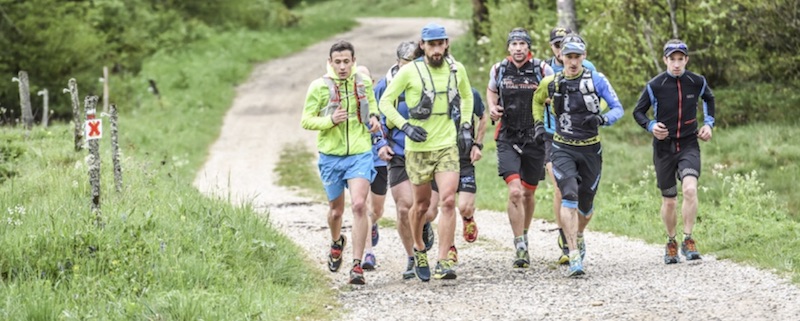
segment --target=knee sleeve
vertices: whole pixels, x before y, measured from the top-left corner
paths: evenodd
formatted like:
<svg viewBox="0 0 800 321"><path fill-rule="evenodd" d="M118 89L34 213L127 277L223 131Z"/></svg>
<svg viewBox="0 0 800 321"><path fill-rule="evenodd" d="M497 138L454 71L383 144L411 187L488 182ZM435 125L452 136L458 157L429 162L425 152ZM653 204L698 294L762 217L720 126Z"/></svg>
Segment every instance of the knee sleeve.
<svg viewBox="0 0 800 321"><path fill-rule="evenodd" d="M568 178L563 180L559 182L559 188L561 192L563 200L567 200L573 202L578 202L578 186L577 179L573 177L574 178Z"/></svg>
<svg viewBox="0 0 800 321"><path fill-rule="evenodd" d="M662 196L668 198L672 198L677 197L677 185L674 185L673 187L665 189L662 189L661 192Z"/></svg>
<svg viewBox="0 0 800 321"><path fill-rule="evenodd" d="M582 215L587 216L592 213L593 209L593 200L595 195L593 193L583 192L578 197L578 207L579 211Z"/></svg>

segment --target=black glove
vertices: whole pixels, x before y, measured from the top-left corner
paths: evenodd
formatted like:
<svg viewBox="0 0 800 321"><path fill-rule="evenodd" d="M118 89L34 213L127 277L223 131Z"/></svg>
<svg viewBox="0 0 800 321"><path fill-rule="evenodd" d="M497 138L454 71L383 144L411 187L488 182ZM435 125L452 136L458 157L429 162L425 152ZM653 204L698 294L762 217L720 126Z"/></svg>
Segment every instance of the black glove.
<svg viewBox="0 0 800 321"><path fill-rule="evenodd" d="M608 121L606 116L598 114L594 114L583 121L582 125L587 126L598 127L603 125L607 123Z"/></svg>
<svg viewBox="0 0 800 321"><path fill-rule="evenodd" d="M409 123L407 123L402 126L401 130L414 142L424 142L427 138L427 131L421 127L412 125Z"/></svg>
<svg viewBox="0 0 800 321"><path fill-rule="evenodd" d="M535 143L541 145L544 143L545 135L545 130L542 122L536 122L534 126L534 136L533 138Z"/></svg>
<svg viewBox="0 0 800 321"><path fill-rule="evenodd" d="M460 151L465 151L468 153L470 152L473 144L472 127L470 123L463 123L459 129L457 140L458 147Z"/></svg>

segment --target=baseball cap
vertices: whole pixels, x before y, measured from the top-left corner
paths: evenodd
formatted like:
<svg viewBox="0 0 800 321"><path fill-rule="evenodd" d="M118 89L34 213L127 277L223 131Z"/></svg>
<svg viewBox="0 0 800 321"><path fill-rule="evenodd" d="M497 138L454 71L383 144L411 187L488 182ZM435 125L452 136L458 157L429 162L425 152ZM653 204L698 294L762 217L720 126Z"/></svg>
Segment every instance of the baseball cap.
<svg viewBox="0 0 800 321"><path fill-rule="evenodd" d="M586 53L586 46L585 42L581 37L576 34L570 34L562 38L561 50L561 54L564 55L570 54L570 53L582 55Z"/></svg>
<svg viewBox="0 0 800 321"><path fill-rule="evenodd" d="M429 23L423 27L421 34L423 42L424 41L439 40L444 39L448 39L446 32L444 27L438 24L434 23Z"/></svg>
<svg viewBox="0 0 800 321"><path fill-rule="evenodd" d="M572 30L569 28L560 27L556 27L551 30L550 35L550 43L553 44L557 42L561 42L564 37L568 34L572 33Z"/></svg>
<svg viewBox="0 0 800 321"><path fill-rule="evenodd" d="M680 52L688 56L688 46L684 43L681 41L671 41L664 45L664 56L667 57L676 52Z"/></svg>

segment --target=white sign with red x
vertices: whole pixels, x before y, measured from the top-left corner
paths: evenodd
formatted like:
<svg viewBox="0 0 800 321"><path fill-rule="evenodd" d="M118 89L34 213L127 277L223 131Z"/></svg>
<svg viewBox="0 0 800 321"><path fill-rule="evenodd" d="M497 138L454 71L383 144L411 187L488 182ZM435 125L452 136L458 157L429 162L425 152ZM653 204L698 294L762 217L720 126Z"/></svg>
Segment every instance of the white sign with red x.
<svg viewBox="0 0 800 321"><path fill-rule="evenodd" d="M101 119L90 119L85 122L84 130L85 136L87 140L94 140L102 138L102 128Z"/></svg>

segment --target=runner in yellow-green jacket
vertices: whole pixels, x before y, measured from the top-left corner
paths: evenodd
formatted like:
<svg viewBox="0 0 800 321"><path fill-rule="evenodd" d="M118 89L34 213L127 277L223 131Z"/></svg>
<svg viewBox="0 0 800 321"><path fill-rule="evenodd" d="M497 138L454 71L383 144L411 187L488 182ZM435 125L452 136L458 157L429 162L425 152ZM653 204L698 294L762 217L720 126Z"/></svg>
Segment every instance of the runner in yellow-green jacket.
<svg viewBox="0 0 800 321"><path fill-rule="evenodd" d="M341 231L344 208L344 190L346 186L350 191L352 208L354 219L352 234L354 259L349 282L353 284L365 284L361 262L369 226L366 214L366 201L371 182L376 174L373 164L371 145L372 141L370 131L375 132L380 129L377 105L368 76L356 73L354 49L350 42L340 41L332 45L329 54L327 73L310 84L307 94L301 122L303 129L318 130L317 146L319 151L319 171L329 202L328 224L331 232L332 242L328 262L329 270L336 273L342 264L342 254L346 241Z"/></svg>
<svg viewBox="0 0 800 321"><path fill-rule="evenodd" d="M464 66L452 59L448 53L449 42L444 27L431 22L422 29L419 50L425 55L400 69L386 89L380 101L381 110L389 123L401 129L406 135L405 147L406 167L414 196L414 204L409 214L414 245L415 271L420 280L428 281L431 275L422 235L426 212L430 204L431 192L431 182L435 178L439 189L442 209L438 227L439 241L439 258L433 277L439 279L456 279L455 260L448 258L448 251L454 240L455 224L455 195L459 180L459 145L464 150L470 150L473 143L470 117L461 117L461 123L458 127L454 126L452 118L458 113L462 115L473 115L473 98L470 84ZM393 103L401 93L405 93L405 101L409 108L409 120L402 117Z"/></svg>

